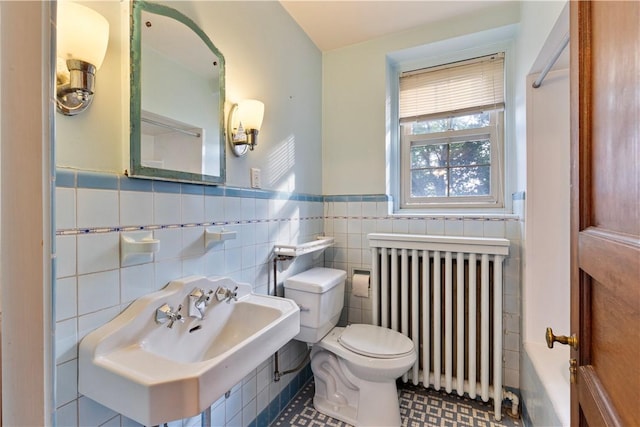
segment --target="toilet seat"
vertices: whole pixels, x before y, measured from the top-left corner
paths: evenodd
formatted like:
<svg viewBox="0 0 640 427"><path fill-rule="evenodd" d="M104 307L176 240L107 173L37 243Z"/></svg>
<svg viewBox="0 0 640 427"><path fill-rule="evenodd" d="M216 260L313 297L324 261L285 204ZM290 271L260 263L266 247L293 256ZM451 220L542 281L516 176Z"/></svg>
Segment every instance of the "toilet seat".
<svg viewBox="0 0 640 427"><path fill-rule="evenodd" d="M364 356L385 359L395 358L404 356L414 352L414 346L412 340L396 331L378 326L366 324L353 324L346 327L342 332L338 338L339 344L345 348L353 352Z"/></svg>

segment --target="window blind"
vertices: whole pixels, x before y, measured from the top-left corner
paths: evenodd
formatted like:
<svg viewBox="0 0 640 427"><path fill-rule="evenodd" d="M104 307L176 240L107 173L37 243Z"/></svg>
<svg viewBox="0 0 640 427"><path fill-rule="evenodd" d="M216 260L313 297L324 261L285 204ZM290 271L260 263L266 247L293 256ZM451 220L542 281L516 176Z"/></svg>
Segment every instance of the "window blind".
<svg viewBox="0 0 640 427"><path fill-rule="evenodd" d="M399 117L401 122L413 121L427 118L444 113L455 115L471 110L490 109L500 108L504 106L504 52L479 58L435 67L406 72L401 74L399 84Z"/></svg>

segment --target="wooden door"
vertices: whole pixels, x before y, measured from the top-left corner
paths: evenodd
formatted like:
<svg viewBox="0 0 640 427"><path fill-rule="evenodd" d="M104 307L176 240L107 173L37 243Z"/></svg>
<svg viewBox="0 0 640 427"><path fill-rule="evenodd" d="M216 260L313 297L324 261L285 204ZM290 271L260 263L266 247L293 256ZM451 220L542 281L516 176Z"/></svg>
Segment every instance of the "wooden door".
<svg viewBox="0 0 640 427"><path fill-rule="evenodd" d="M640 147L640 2L571 1L571 137L572 141L571 326L578 339L577 349L572 350L572 356L577 362L576 379L571 388L571 426L640 425Z"/></svg>

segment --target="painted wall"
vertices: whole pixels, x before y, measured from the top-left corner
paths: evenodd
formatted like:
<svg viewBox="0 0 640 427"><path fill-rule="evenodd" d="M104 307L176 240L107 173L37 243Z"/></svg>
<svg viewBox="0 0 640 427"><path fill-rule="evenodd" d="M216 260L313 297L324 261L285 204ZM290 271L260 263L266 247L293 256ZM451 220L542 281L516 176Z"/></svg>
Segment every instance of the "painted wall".
<svg viewBox="0 0 640 427"><path fill-rule="evenodd" d="M117 175L58 169L56 194L57 204L56 215L57 277L55 291L56 333L56 418L59 426L138 425L131 420L79 394L77 387L78 362L77 345L85 335L115 317L135 299L163 287L171 280L192 275L226 276L251 284L256 293L266 294L269 286L273 286L272 250L275 243L304 242L323 232L322 197L289 193L261 191L227 187L209 187L188 184L132 179ZM272 358L268 358L233 388L228 399L223 397L212 405L210 424L202 423L200 416L169 423L173 427L212 425L265 425L276 416L309 376L308 370L300 376L291 374L274 383ZM160 249L152 262L120 268L119 235L141 229L147 231L160 241ZM324 265L324 258L308 255L279 265L278 281L311 267ZM280 369L284 371L298 365L304 358L307 345L292 340L280 350ZM237 239L223 242L205 251L204 230L207 226L237 232Z"/></svg>
<svg viewBox="0 0 640 427"><path fill-rule="evenodd" d="M351 295L353 270L371 270L371 256L367 234L372 233L402 233L474 237L506 238L510 240L509 255L505 260L504 269L503 310L503 382L506 387L519 389L520 310L519 306L520 284L520 221L516 215L489 216L484 217L453 215L393 216L389 214L390 203L385 196L325 196L324 211L324 233L335 237L336 245L325 250L325 266L341 269L347 272L347 292L342 322L363 323L370 323L372 318L372 299Z"/></svg>
<svg viewBox="0 0 640 427"><path fill-rule="evenodd" d="M243 159L227 157L228 185L220 194L209 188L144 183L109 174L61 173L72 179L58 186L58 228L59 263L65 266L59 273L57 334L58 423L100 424L127 420L78 395L74 387L74 348L85 333L117 314L133 297L158 287L180 274L220 272L256 284L256 290L263 293L270 279L268 253L276 241L303 241L322 230L337 237L337 245L322 258L302 259L279 273L279 279L311 265L324 264L345 269L350 277L354 268L368 266L367 232L408 232L455 235L508 237L514 249L506 267L505 310L505 384L518 388L520 250L520 221L510 216L494 217L433 216L418 218L389 217L387 202L366 200L366 196L386 193L386 53L528 20L526 30L521 31L519 49L540 49L548 23L556 12L557 4L510 3L486 13L465 16L327 53L322 55L276 2L179 2L167 3L193 18L208 33L227 60L227 100L232 102L249 97L263 100L267 108L258 148ZM98 93L95 103L85 115L73 118L56 115L58 166L120 174L128 162L128 83L126 2L89 2L112 22L110 46L103 66L98 73ZM217 423L246 424L281 402L294 385L270 382L268 363L262 365L232 391L233 400L215 402L214 416ZM146 227L190 224L194 227L156 230L176 248L150 264L131 269L119 269L116 257L117 227L134 225ZM240 239L215 252L201 252L199 241L204 223L228 222L241 228ZM348 298L344 321L368 321L367 301ZM249 167L262 168L264 188L288 193L243 192L249 184ZM350 200L329 199L324 204L304 199L304 194L355 194ZM519 77L537 54L527 51L518 56ZM289 365L299 359L301 349L293 343L284 349ZM100 260L83 258L92 251L101 254ZM198 420L186 420L176 425L194 425ZM524 153L515 165L524 168ZM105 207L104 213L90 210L97 206ZM516 102L524 108L524 96Z"/></svg>
<svg viewBox="0 0 640 427"><path fill-rule="evenodd" d="M216 187L130 179L122 175L128 161L128 2L85 2L106 16L111 26L109 49L103 65L97 74L97 96L87 113L74 117L56 116L57 183L56 236L57 250L56 311L56 416L58 425L136 425L132 421L77 393L77 346L82 337L118 314L135 298L164 286L169 280L190 275L224 275L252 284L256 292L265 293L274 280L271 259L274 244L304 242L323 231L321 187L321 53L277 2L166 2L198 23L226 58L226 99L231 102L247 98L261 99L266 105L259 146L242 159L227 155L227 185ZM232 389L228 399L222 398L211 406L211 420L203 420L198 416L169 424L173 426L214 425L267 425L309 376L308 368L299 375L287 375L278 382L272 381L273 365L270 357ZM119 268L119 236L123 228L150 230L161 242L162 249L151 263ZM205 251L203 236L205 226L237 230L238 238ZM324 257L305 256L279 266L278 283L291 274L324 263ZM280 369L290 369L303 359L306 346L293 340L280 351ZM249 190L249 167L261 168L264 191Z"/></svg>
<svg viewBox="0 0 640 427"><path fill-rule="evenodd" d="M2 148L2 137L0 133L0 187L1 185L1 161L2 157L1 155L2 151L1 146ZM0 201L0 242L1 240L2 232L1 227L2 209L1 198ZM0 281L0 320L1 318L2 296L2 284ZM2 77L2 59L0 55L0 82ZM0 122L1 124L2 112L2 108L0 102ZM2 9L0 7L0 35L1 33L1 13ZM0 263L0 279L2 276L2 267ZM2 88L0 85L0 100L2 93ZM0 417L1 415L1 395L0 397ZM0 365L0 372L1 370L1 363ZM0 331L1 333L1 326Z"/></svg>
<svg viewBox="0 0 640 427"><path fill-rule="evenodd" d="M543 85L536 89L529 87L528 103L529 131L527 161L528 176L525 221L526 254L523 293L523 341L544 344L545 327L550 326L560 334L565 334L569 330L570 282L570 136L569 109L569 69L561 69L550 72L545 79ZM534 74L528 79L532 83L538 75Z"/></svg>
<svg viewBox="0 0 640 427"><path fill-rule="evenodd" d="M521 379L512 378L518 375L521 338L521 324L523 254L526 249L524 238L525 199L527 187L527 95L526 87L528 74L542 69L544 60L559 37L551 32L566 5L565 1L538 2L526 1L501 6L485 14L462 17L324 53L323 62L323 194L384 194L387 190L387 160L386 110L388 102L385 84L387 55L391 53L515 23L519 23L520 29L515 43L512 94L513 127L507 138L508 163L507 168L509 197L514 193L512 209L519 222L506 221L506 231L498 235L511 239L512 244L509 261L506 270L508 292L505 296L505 378L507 385L519 387ZM480 233L482 227L496 227L495 223L487 222L490 218L467 218L423 216L420 220L389 216L386 204L377 211L363 202L362 213L356 205L335 203L336 209L325 224L325 233L338 236L338 246L330 251L328 261L351 272L353 268L368 267L366 234L374 231L401 232L425 232L432 234ZM369 320L368 302L353 298L349 302L349 319ZM541 216L539 224L544 228L545 217Z"/></svg>
<svg viewBox="0 0 640 427"><path fill-rule="evenodd" d="M556 335L570 335L570 192L569 73L567 68L549 72L541 87L537 89L529 87L528 102L527 180L525 233L526 249L525 255L522 299L523 315L523 343L521 358L520 388L524 404L524 416L530 426L569 425L570 391L568 373L569 347L557 345L552 349L548 349L544 337L546 327L552 327ZM529 82L533 82L537 75L529 77Z"/></svg>
<svg viewBox="0 0 640 427"><path fill-rule="evenodd" d="M82 115L71 117L56 114L56 165L88 170L122 173L128 160L128 153L125 159L124 140L128 141L129 112L128 69L128 26L127 22L128 8L127 2L117 2L100 1L84 3L104 16L110 24L108 46L102 66L96 73L95 86L95 95L92 105Z"/></svg>
<svg viewBox="0 0 640 427"><path fill-rule="evenodd" d="M568 47L539 88L535 89L530 86L539 74L533 74L528 77L526 88L526 125L527 131L526 150L526 208L524 225L523 288L522 296L523 316L523 343L521 362L521 391L524 403L523 416L528 424L534 426L557 425L570 425L570 389L567 366L569 352L567 347L548 349L544 341L545 327L553 327L555 334L570 334L570 120ZM555 25L537 61L549 61L548 46L557 47L557 37L568 33L568 8L564 9Z"/></svg>
<svg viewBox="0 0 640 427"><path fill-rule="evenodd" d="M0 195L2 199L2 240L0 244L2 277L2 381L3 425L48 425L52 424L53 404L52 360L53 343L51 318L53 310L51 297L53 257L51 211L53 177L52 164L53 95L51 84L53 74L49 59L52 24L50 18L51 2L3 2L0 6L2 17L1 54L3 70L1 83L3 111L1 126L2 140L2 173Z"/></svg>
<svg viewBox="0 0 640 427"><path fill-rule="evenodd" d="M532 1L521 1L520 22L520 34L517 40L517 63L516 67L514 93L516 133L516 172L514 177L517 191L522 191L526 189L526 143L527 139L526 130L526 114L527 76L532 73L540 72L545 65L545 61L559 42L562 34L552 34L552 30L568 2L563 0L555 1L540 2Z"/></svg>
<svg viewBox="0 0 640 427"><path fill-rule="evenodd" d="M226 96L228 103L250 98L259 99L265 103L265 114L258 147L246 157L236 159L231 153L226 157L227 183L232 186L249 187L249 168L256 167L262 170L263 188L320 194L321 190L321 113L322 57L317 48L277 2L178 2L160 2L180 11L195 21L209 36L226 60ZM58 141L57 146L57 166L121 174L128 165L129 112L128 75L128 2L85 2L104 15L111 25L109 45L104 63L96 76L96 96L90 110L81 116L72 117L57 116Z"/></svg>
<svg viewBox="0 0 640 427"><path fill-rule="evenodd" d="M517 23L520 17L518 2L509 2L485 11L438 22L325 53L323 59L323 190L324 194L381 194L386 192L387 143L386 124L387 93L386 66L387 55L393 52Z"/></svg>

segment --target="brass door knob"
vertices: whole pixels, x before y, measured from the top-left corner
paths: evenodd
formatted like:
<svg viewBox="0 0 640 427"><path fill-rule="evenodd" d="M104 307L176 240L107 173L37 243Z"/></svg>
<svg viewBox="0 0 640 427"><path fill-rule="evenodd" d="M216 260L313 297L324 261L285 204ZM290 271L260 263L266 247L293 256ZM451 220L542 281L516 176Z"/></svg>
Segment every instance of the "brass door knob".
<svg viewBox="0 0 640 427"><path fill-rule="evenodd" d="M546 332L545 336L547 344L549 348L553 348L554 341L565 345L569 345L576 350L578 346L578 341L576 335L574 334L569 337L565 336L554 336L553 332L551 327L546 328Z"/></svg>

